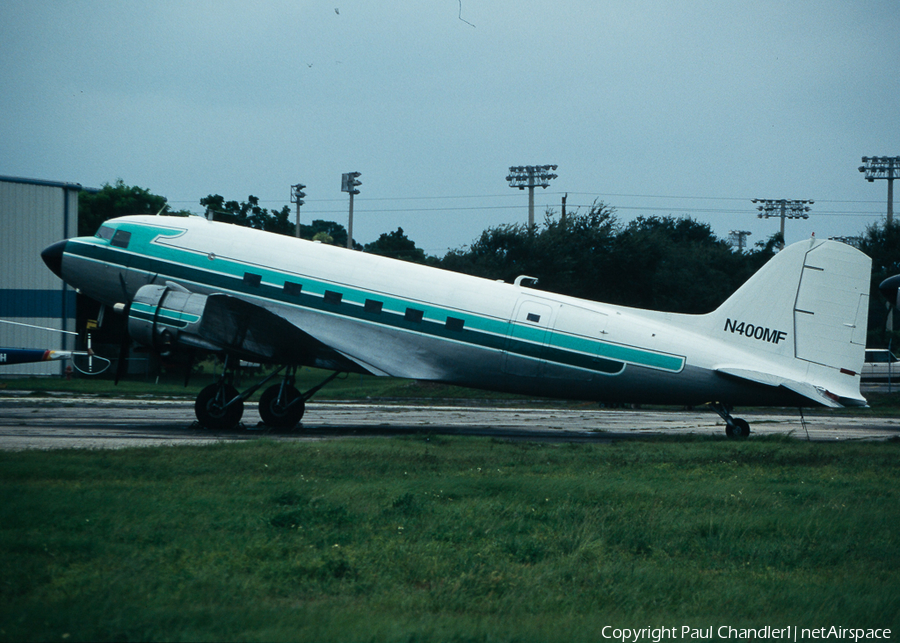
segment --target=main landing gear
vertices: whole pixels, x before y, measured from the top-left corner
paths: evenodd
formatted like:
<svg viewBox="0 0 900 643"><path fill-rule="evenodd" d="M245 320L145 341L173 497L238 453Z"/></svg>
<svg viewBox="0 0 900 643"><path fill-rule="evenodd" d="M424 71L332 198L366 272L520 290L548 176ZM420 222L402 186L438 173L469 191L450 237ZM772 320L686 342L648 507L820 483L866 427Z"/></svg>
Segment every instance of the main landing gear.
<svg viewBox="0 0 900 643"><path fill-rule="evenodd" d="M708 405L726 422L726 436L733 439L743 439L749 436L750 432L750 427L748 422L742 418L735 418L731 416L731 408L721 403L716 403Z"/></svg>
<svg viewBox="0 0 900 643"><path fill-rule="evenodd" d="M262 393L259 403L259 413L263 423L272 428L287 429L295 427L300 421L305 411L305 403L319 390L338 376L341 372L335 372L318 385L303 394L294 386L296 366L282 366L260 382L241 393L234 387L234 369L230 367L231 358L226 357L222 374L217 382L202 389L195 402L195 414L200 424L207 428L215 430L227 430L235 428L241 420L244 410L244 401L287 368L281 383L270 386Z"/></svg>

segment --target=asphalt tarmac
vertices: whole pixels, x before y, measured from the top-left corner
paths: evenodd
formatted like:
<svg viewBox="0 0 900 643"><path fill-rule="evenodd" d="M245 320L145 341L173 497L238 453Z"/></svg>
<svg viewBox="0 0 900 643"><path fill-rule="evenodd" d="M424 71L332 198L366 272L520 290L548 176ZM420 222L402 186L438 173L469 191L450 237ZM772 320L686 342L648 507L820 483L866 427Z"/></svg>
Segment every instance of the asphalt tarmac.
<svg viewBox="0 0 900 643"><path fill-rule="evenodd" d="M291 431L274 431L258 425L259 417L254 405L247 404L241 428L229 431L211 431L196 424L192 401L179 399L116 399L68 396L34 397L24 394L5 392L0 398L0 449L114 448L198 444L266 438L280 440L317 440L377 436L385 437L422 434L483 436L513 440L601 443L635 438L650 439L674 435L724 435L724 422L711 410L696 409L691 411L602 409L597 407L502 405L429 405L319 402L309 403L301 426ZM900 439L900 418L857 416L821 411L805 411L805 423L797 409L777 409L734 414L749 421L753 435L779 434L812 441Z"/></svg>

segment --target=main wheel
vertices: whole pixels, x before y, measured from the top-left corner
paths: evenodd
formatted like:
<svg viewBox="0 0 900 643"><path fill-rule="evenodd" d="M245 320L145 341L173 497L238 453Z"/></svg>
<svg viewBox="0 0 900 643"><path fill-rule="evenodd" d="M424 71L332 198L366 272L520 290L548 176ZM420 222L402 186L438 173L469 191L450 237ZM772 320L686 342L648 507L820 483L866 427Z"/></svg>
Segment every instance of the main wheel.
<svg viewBox="0 0 900 643"><path fill-rule="evenodd" d="M279 384L267 388L260 397L259 406L259 414L264 424L276 428L288 429L298 425L305 411L305 403L299 391L294 386L283 386Z"/></svg>
<svg viewBox="0 0 900 643"><path fill-rule="evenodd" d="M238 391L231 385L212 384L201 390L195 402L195 413L199 422L207 428L215 430L227 430L235 428L240 421L244 410L243 400L239 400L229 406L225 405L239 395Z"/></svg>
<svg viewBox="0 0 900 643"><path fill-rule="evenodd" d="M740 439L748 437L750 433L749 423L745 420L741 418L734 418L733 424L726 424L726 434L729 438Z"/></svg>

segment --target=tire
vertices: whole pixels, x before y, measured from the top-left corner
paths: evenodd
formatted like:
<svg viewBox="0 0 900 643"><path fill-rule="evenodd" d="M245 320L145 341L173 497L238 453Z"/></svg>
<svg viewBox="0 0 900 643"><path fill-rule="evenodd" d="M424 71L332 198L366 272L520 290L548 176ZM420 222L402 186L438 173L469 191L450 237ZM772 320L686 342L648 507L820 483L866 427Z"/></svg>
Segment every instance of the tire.
<svg viewBox="0 0 900 643"><path fill-rule="evenodd" d="M305 411L305 403L297 389L292 386L285 386L282 394L282 385L278 384L267 388L260 397L259 406L259 414L264 424L273 428L288 429L295 427L300 421ZM281 400L278 399L281 392Z"/></svg>
<svg viewBox="0 0 900 643"><path fill-rule="evenodd" d="M748 422L741 418L734 418L733 424L726 424L726 434L729 438L738 439L744 439L748 437L750 433L750 427Z"/></svg>
<svg viewBox="0 0 900 643"><path fill-rule="evenodd" d="M202 389L195 402L195 413L198 420L205 428L216 430L229 430L237 427L242 417L244 408L242 399L227 407L223 407L225 403L235 398L238 394L237 389L230 385L213 384Z"/></svg>

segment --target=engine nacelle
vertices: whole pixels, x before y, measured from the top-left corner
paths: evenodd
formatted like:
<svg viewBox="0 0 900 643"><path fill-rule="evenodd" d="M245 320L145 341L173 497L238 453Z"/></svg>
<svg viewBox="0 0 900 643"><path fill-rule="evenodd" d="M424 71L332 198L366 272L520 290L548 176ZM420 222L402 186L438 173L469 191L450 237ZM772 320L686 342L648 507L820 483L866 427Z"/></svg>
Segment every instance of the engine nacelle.
<svg viewBox="0 0 900 643"><path fill-rule="evenodd" d="M319 345L290 322L263 307L223 293L205 295L193 293L176 283L166 281L165 285L145 285L138 290L130 306L128 317L128 333L135 341L155 349L165 356L177 344L200 349L226 353L247 360L266 363L303 362L312 360L310 351Z"/></svg>
<svg viewBox="0 0 900 643"><path fill-rule="evenodd" d="M165 355L175 343L180 343L212 349L218 348L199 338L199 331L207 301L207 296L190 292L177 284L168 283L164 285L145 285L138 290L130 306L128 324L128 332L133 339L141 344L155 348Z"/></svg>

